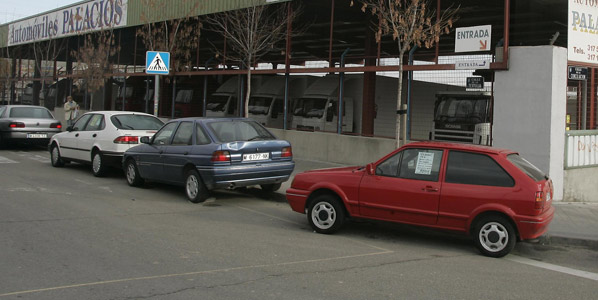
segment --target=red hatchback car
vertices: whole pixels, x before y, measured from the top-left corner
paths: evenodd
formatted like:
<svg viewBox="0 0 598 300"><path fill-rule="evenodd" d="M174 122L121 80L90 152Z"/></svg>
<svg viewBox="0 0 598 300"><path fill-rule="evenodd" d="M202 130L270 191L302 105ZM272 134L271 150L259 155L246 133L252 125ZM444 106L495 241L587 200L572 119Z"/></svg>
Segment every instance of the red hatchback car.
<svg viewBox="0 0 598 300"><path fill-rule="evenodd" d="M338 230L348 217L382 220L423 226L460 232L471 235L482 254L493 257L502 257L512 250L517 240L535 239L545 233L554 215L554 209L551 205L553 190L552 182L544 173L513 151L473 145L435 142L414 142L399 148L381 159L364 167L348 167L308 171L296 175L285 196L294 211L307 214L308 221L315 231L321 233L332 233Z"/></svg>

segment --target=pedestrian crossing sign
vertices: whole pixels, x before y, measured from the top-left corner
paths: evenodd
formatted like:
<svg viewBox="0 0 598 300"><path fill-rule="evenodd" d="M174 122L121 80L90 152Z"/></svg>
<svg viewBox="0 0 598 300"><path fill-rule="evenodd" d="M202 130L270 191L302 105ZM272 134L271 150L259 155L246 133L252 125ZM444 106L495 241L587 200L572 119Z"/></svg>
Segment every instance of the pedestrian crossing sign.
<svg viewBox="0 0 598 300"><path fill-rule="evenodd" d="M169 75L170 59L170 53L168 52L146 51L146 67L145 65L146 72L144 73L148 74Z"/></svg>

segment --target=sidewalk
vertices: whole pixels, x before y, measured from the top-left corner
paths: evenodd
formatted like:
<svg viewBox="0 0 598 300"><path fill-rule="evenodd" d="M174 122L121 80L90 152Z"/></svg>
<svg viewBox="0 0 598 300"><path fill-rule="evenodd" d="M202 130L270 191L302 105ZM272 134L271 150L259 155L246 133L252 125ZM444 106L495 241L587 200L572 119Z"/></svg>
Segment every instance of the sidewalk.
<svg viewBox="0 0 598 300"><path fill-rule="evenodd" d="M540 243L547 244L574 245L583 246L598 250L598 202L590 203L580 203L558 202L552 202L555 209L555 215L546 234L539 240ZM295 169L292 175L308 170L346 166L333 163L299 159L295 159ZM288 187L289 189L292 179L284 183L279 191L283 193Z"/></svg>

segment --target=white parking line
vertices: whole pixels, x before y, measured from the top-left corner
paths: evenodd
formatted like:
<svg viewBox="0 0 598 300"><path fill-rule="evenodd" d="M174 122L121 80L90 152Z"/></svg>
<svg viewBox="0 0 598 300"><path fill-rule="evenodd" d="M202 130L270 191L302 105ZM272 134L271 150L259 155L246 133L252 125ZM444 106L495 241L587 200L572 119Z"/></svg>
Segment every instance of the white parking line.
<svg viewBox="0 0 598 300"><path fill-rule="evenodd" d="M570 268L556 265L538 261L526 258L513 255L510 255L505 259L515 262L532 266L562 273L584 278L596 281L598 281L598 274L596 273L589 272Z"/></svg>
<svg viewBox="0 0 598 300"><path fill-rule="evenodd" d="M381 255L393 253L393 251L382 251L384 252L379 252L327 258L307 260L286 262L270 264L253 265L219 269L182 273L168 274L152 276L127 278L122 279L102 281L85 283L53 287L20 291L0 294L1 297L20 295L58 290L70 289L84 287L121 283L128 282L160 279L187 276L194 276L245 270L261 268L267 268L285 266L303 264L324 262L337 260L352 259L356 258Z"/></svg>
<svg viewBox="0 0 598 300"><path fill-rule="evenodd" d="M0 156L0 164L17 163L18 163L18 162L7 158L2 156Z"/></svg>

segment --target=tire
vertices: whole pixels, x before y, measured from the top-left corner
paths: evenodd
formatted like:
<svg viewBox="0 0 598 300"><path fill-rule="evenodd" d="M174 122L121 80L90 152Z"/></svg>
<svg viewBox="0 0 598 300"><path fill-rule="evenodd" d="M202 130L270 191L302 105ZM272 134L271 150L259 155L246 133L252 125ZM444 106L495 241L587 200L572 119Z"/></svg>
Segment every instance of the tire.
<svg viewBox="0 0 598 300"><path fill-rule="evenodd" d="M276 183L278 184L264 184L260 185L261 188L263 192L269 193L274 192L280 189L281 185L281 183Z"/></svg>
<svg viewBox="0 0 598 300"><path fill-rule="evenodd" d="M329 195L320 195L313 200L309 206L307 216L309 224L317 233L329 234L338 231L342 226L345 220L345 211L343 206L336 197Z"/></svg>
<svg viewBox="0 0 598 300"><path fill-rule="evenodd" d="M200 203L205 201L209 196L209 192L205 186L201 178L196 170L189 170L186 175L185 186L185 191L188 198L190 202L195 203Z"/></svg>
<svg viewBox="0 0 598 300"><path fill-rule="evenodd" d="M503 217L499 216L488 216L482 218L477 222L473 236L475 245L482 254L486 256L498 258L507 255L514 248L516 241L516 234L514 229L510 222Z"/></svg>
<svg viewBox="0 0 598 300"><path fill-rule="evenodd" d="M135 160L131 158L127 160L125 167L125 172L127 183L131 186L137 187L143 185L144 183L144 179L140 176Z"/></svg>
<svg viewBox="0 0 598 300"><path fill-rule="evenodd" d="M55 144L53 144L51 148L50 154L51 156L51 163L53 167L62 167L66 164L65 163L61 157L59 147Z"/></svg>
<svg viewBox="0 0 598 300"><path fill-rule="evenodd" d="M92 161L91 159L92 165L92 171L94 176L98 177L102 177L105 175L107 167L105 163L104 162L104 158L100 151L95 149L92 153Z"/></svg>

